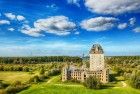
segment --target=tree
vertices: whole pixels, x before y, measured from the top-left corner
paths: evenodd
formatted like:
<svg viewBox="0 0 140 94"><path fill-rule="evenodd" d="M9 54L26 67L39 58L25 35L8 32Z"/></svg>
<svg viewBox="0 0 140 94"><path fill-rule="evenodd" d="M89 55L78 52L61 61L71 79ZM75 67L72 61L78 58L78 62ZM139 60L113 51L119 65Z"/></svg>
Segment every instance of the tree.
<svg viewBox="0 0 140 94"><path fill-rule="evenodd" d="M140 89L140 73L138 72L133 72L132 76L131 77L129 82L132 87L135 88Z"/></svg>
<svg viewBox="0 0 140 94"><path fill-rule="evenodd" d="M39 74L41 74L41 75L45 73L44 67L41 67Z"/></svg>
<svg viewBox="0 0 140 94"><path fill-rule="evenodd" d="M101 89L101 83L97 78L93 76L89 76L85 81L84 84L87 88L92 89Z"/></svg>

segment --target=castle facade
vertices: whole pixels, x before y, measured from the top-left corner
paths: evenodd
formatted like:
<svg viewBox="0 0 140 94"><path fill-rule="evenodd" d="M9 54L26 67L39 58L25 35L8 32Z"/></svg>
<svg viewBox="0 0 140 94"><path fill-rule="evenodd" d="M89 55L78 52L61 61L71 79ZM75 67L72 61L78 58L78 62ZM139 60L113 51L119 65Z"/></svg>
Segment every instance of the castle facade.
<svg viewBox="0 0 140 94"><path fill-rule="evenodd" d="M90 67L88 68L85 66L79 68L74 66L65 66L62 70L62 81L66 81L68 80L75 79L79 81L84 82L86 78L90 77L88 76L93 76L99 79L100 81L100 82L104 83L108 83L109 81L109 70L106 66L104 59L104 52L102 48L99 44L94 44L91 49L89 53L90 58L89 59Z"/></svg>

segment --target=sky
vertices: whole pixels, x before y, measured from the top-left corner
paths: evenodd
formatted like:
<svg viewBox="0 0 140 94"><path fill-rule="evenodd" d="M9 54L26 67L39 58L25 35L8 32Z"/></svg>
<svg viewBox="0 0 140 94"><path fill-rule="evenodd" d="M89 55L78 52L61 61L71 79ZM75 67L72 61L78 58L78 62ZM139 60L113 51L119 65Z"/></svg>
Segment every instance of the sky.
<svg viewBox="0 0 140 94"><path fill-rule="evenodd" d="M99 44L103 47L105 54L109 56L128 55L140 55L140 0L0 0L0 56L50 56L59 55L78 56L82 56L83 54L88 55L91 48L93 44Z"/></svg>

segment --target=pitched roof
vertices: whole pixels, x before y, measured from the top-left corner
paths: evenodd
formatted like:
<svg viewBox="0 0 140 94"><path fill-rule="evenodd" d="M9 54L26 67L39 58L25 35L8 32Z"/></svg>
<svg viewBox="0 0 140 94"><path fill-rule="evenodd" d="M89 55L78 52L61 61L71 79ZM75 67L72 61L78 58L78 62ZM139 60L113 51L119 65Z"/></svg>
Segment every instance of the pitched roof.
<svg viewBox="0 0 140 94"><path fill-rule="evenodd" d="M100 44L94 44L91 49L89 53L92 54L103 54L104 52Z"/></svg>

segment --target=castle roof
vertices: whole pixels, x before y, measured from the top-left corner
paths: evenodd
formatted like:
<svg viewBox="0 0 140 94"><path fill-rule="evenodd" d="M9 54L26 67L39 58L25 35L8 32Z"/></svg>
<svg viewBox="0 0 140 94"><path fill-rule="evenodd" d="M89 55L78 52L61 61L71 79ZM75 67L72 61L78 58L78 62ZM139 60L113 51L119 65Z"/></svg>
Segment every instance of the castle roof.
<svg viewBox="0 0 140 94"><path fill-rule="evenodd" d="M89 53L92 54L103 54L104 52L100 44L94 44L91 49Z"/></svg>

